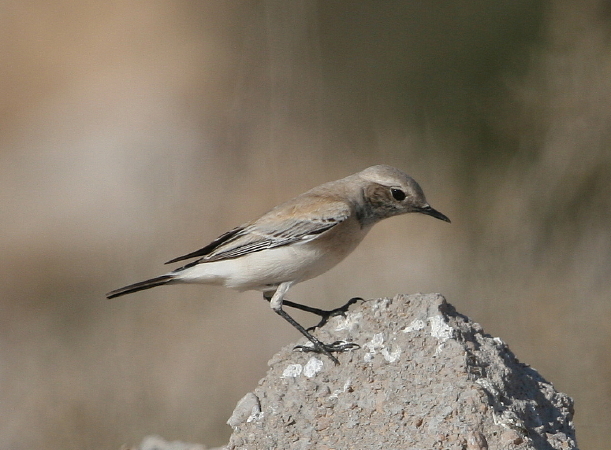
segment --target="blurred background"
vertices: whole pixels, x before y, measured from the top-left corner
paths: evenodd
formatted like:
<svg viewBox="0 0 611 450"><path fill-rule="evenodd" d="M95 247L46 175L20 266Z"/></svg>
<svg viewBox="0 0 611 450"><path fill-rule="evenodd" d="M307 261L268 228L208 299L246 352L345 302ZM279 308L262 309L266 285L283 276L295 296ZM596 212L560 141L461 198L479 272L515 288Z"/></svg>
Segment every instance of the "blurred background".
<svg viewBox="0 0 611 450"><path fill-rule="evenodd" d="M507 342L518 357L575 399L577 436L581 449L603 448L611 439L611 39L611 3L602 0L508 1L259 1L183 0L10 2L0 4L0 447L4 449L117 449L123 444L137 444L147 433L214 446L226 443L231 430L225 423L237 401L266 374L267 360L282 346L299 339L297 332L272 313L258 292L239 293L208 286L164 287L109 301L106 291L166 272L163 262L201 247L225 231L314 186L379 163L392 164L418 179L432 205L453 219L451 225L423 216L403 216L380 223L348 259L325 275L292 289L289 299L325 308L340 306L353 295L368 298L418 292L440 292L461 311ZM295 314L308 325L317 319Z"/></svg>

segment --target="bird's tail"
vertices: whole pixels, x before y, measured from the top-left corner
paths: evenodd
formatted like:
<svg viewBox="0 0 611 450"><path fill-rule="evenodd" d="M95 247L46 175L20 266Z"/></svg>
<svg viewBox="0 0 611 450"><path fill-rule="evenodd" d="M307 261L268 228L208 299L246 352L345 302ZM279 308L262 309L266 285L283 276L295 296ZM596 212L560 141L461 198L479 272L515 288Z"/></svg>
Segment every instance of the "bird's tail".
<svg viewBox="0 0 611 450"><path fill-rule="evenodd" d="M159 286L170 283L174 279L174 275L167 274L161 276L126 286L112 291L105 295L109 299L121 296L127 294Z"/></svg>

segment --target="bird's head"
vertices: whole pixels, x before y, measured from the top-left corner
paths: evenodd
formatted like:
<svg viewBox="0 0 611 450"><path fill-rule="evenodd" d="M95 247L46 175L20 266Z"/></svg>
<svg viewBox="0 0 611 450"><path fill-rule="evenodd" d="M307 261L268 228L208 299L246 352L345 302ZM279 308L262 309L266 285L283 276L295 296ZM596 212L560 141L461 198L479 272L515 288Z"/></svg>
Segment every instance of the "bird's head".
<svg viewBox="0 0 611 450"><path fill-rule="evenodd" d="M363 181L363 196L366 203L367 215L363 218L367 222L374 223L385 218L412 212L422 213L450 223L449 218L429 205L421 188L415 180L398 169L387 165L377 165L368 168L357 174Z"/></svg>

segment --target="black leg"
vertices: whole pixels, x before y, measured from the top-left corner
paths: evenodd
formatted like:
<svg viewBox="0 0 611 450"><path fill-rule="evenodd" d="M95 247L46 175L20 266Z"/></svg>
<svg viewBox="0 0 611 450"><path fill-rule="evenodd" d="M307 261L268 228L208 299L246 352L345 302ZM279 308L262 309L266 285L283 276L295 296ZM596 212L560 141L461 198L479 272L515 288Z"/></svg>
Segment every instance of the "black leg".
<svg viewBox="0 0 611 450"><path fill-rule="evenodd" d="M349 342L337 341L331 344L325 344L319 340L290 316L287 312L282 309L282 304L323 316L323 318L318 326L324 324L332 315L345 314L349 306L360 299L356 298L350 300L347 304L340 308L330 311L326 311L292 302L288 301L283 301L278 308L273 308L273 310L287 321L311 342L314 346L297 346L294 348L306 352L314 352L326 354L336 365L340 363L330 352L341 352L356 348L360 348L358 344ZM270 301L272 296L267 293L262 294L266 300Z"/></svg>
<svg viewBox="0 0 611 450"><path fill-rule="evenodd" d="M297 346L294 348L307 352L307 351L326 354L337 366L339 363L338 359L332 355L331 352L340 352L359 347L359 345L355 343L337 341L332 344L325 344L309 333L287 313L282 308L273 310L286 320L294 327L303 334L306 338L312 342L313 347Z"/></svg>
<svg viewBox="0 0 611 450"><path fill-rule="evenodd" d="M287 300L283 300L283 305L287 306L307 312L320 316L321 318L319 323L311 327L307 328L307 331L311 331L326 324L330 318L338 315L345 316L350 306L358 301L364 301L361 297L356 297L349 300L347 303L340 307L330 310L324 310L293 302ZM271 297L264 293L264 299L270 301Z"/></svg>

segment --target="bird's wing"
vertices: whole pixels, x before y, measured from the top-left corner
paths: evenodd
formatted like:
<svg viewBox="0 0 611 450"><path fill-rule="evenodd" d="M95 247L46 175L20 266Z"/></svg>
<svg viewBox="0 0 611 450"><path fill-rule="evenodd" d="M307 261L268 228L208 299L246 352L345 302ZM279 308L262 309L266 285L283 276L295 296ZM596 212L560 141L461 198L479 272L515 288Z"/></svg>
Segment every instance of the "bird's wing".
<svg viewBox="0 0 611 450"><path fill-rule="evenodd" d="M200 249L190 253L173 259L166 262L165 264L168 264L193 258L198 257L205 256L209 254L219 247L235 238L240 235L241 232L243 232L247 225L247 224L235 228L223 234L214 240L206 246Z"/></svg>
<svg viewBox="0 0 611 450"><path fill-rule="evenodd" d="M263 250L287 245L297 242L306 242L315 238L334 227L348 218L350 214L350 207L344 202L326 201L323 205L308 202L304 204L303 200L297 204L284 204L274 209L256 221L236 228L222 235L211 243L199 250L169 261L169 263L196 257L202 258L188 265L236 258L251 253Z"/></svg>

